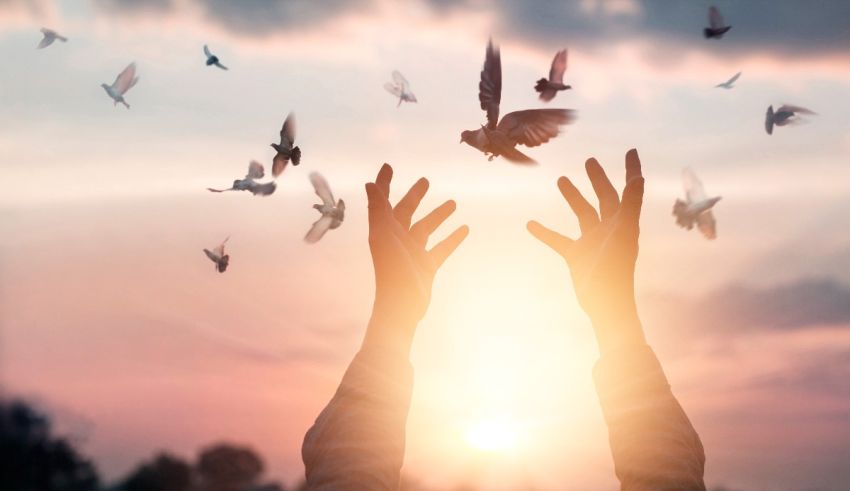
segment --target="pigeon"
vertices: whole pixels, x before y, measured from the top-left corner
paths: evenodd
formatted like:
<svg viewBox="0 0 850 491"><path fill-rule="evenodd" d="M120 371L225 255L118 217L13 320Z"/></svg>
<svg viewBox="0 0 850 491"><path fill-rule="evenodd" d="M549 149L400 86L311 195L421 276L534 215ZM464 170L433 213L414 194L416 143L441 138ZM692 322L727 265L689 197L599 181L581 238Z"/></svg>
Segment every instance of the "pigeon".
<svg viewBox="0 0 850 491"><path fill-rule="evenodd" d="M102 84L100 85L113 100L116 106L119 102L124 104L129 110L130 106L125 100L123 96L130 89L135 86L139 79L139 77L135 75L136 67L134 62L128 65L117 77L112 85Z"/></svg>
<svg viewBox="0 0 850 491"><path fill-rule="evenodd" d="M536 164L535 161L515 148L519 144L531 147L537 146L547 142L552 138L558 135L560 126L571 122L574 118L574 111L567 109L535 109L510 112L499 121L499 117L502 82L501 62L499 50L490 39L487 47L485 61L480 77L479 90L480 108L486 111L487 124L476 130L466 130L461 133L461 143L466 143L487 155L489 161L501 155L514 164Z"/></svg>
<svg viewBox="0 0 850 491"><path fill-rule="evenodd" d="M294 146L296 128L294 114L289 113L280 131L280 144L272 143L271 145L277 152L273 160L273 164L272 171L273 177L277 177L283 172L290 160L294 166L300 165L301 153L300 147Z"/></svg>
<svg viewBox="0 0 850 491"><path fill-rule="evenodd" d="M735 74L735 75L725 82L719 84L714 87L717 88L731 89L735 86L733 84L737 81L740 76L741 76L742 72L739 72Z"/></svg>
<svg viewBox="0 0 850 491"><path fill-rule="evenodd" d="M67 38L59 34L55 31L51 29L45 28L41 28L40 31L43 35L43 37L39 43L36 49L42 49L47 47L54 43L54 41L59 40L63 42L67 42Z"/></svg>
<svg viewBox="0 0 850 491"><path fill-rule="evenodd" d="M327 182L323 176L316 172L312 172L309 177L316 193L322 199L322 204L314 204L313 208L319 211L322 215L318 220L314 222L304 239L307 243L315 243L321 239L328 230L332 230L338 228L344 220L345 204L343 200L335 201L331 191Z"/></svg>
<svg viewBox="0 0 850 491"><path fill-rule="evenodd" d="M228 267L229 261L229 255L225 254L225 244L229 239L229 235L222 243L211 251L208 249L203 249L203 250L207 257L215 263L217 271L220 273L224 273Z"/></svg>
<svg viewBox="0 0 850 491"><path fill-rule="evenodd" d="M556 95L558 91L571 89L571 86L563 84L563 76L567 66L567 50L565 49L556 53L551 65L548 79L542 78L537 81L535 86L535 90L540 93L539 98L544 101L551 101Z"/></svg>
<svg viewBox="0 0 850 491"><path fill-rule="evenodd" d="M768 135L772 135L774 126L783 126L800 121L799 114L815 115L816 113L806 108L792 105L782 105L774 112L772 104L767 110L765 120L765 129Z"/></svg>
<svg viewBox="0 0 850 491"><path fill-rule="evenodd" d="M683 173L683 181L686 197L685 201L677 199L673 208L673 214L676 218L676 223L681 227L691 231L695 222L698 228L707 239L712 240L716 238L716 223L711 210L721 198L720 196L708 198L701 182L690 168L684 168Z"/></svg>
<svg viewBox="0 0 850 491"><path fill-rule="evenodd" d="M216 55L212 54L207 45L204 45L203 50L207 58L206 63L207 66L211 66L214 65L224 70L228 70L228 68L222 64L221 64L219 59Z"/></svg>
<svg viewBox="0 0 850 491"><path fill-rule="evenodd" d="M705 39L721 39L726 32L730 30L732 26L726 26L723 17L719 10L715 6L711 6L708 11L709 27L703 29Z"/></svg>
<svg viewBox="0 0 850 491"><path fill-rule="evenodd" d="M384 84L384 88L390 93L399 98L397 106L399 108L402 102L410 102L414 103L418 102L414 94L410 91L410 87L409 83L403 75L399 71L395 70L392 73L393 82L388 82Z"/></svg>
<svg viewBox="0 0 850 491"><path fill-rule="evenodd" d="M240 191L245 190L249 191L254 195L267 196L273 194L276 189L276 183L272 181L264 183L259 183L255 180L263 178L265 174L263 165L256 161L250 161L248 173L243 179L234 180L232 187L227 189L219 189L207 188L209 191L219 193L227 191Z"/></svg>

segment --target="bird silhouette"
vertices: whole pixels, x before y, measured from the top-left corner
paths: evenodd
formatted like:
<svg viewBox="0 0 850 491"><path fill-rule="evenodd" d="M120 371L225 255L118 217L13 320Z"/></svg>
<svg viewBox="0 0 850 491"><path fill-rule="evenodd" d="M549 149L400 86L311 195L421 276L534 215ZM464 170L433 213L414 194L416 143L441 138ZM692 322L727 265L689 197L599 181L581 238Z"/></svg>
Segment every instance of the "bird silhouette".
<svg viewBox="0 0 850 491"><path fill-rule="evenodd" d="M54 41L58 40L63 42L67 42L67 38L59 34L55 31L51 29L47 28L41 28L40 31L43 35L43 37L37 46L37 49L42 49L47 47L54 43Z"/></svg>
<svg viewBox="0 0 850 491"><path fill-rule="evenodd" d="M300 165L301 153L300 147L294 146L296 129L295 118L293 113L289 113L280 131L280 144L272 143L271 145L277 152L273 160L273 164L272 171L273 177L277 177L283 172L291 159L293 166Z"/></svg>
<svg viewBox="0 0 850 491"><path fill-rule="evenodd" d="M735 86L733 84L737 81L740 76L741 76L742 72L738 71L735 75L725 82L716 85L715 88L718 88L731 89Z"/></svg>
<svg viewBox="0 0 850 491"><path fill-rule="evenodd" d="M210 51L207 45L204 45L203 50L207 58L206 63L207 66L216 66L224 70L228 70L227 67L220 63L220 59Z"/></svg>
<svg viewBox="0 0 850 491"><path fill-rule="evenodd" d="M708 11L709 27L703 29L705 39L721 39L726 32L730 30L732 26L727 26L720 11L714 6L711 6Z"/></svg>
<svg viewBox="0 0 850 491"><path fill-rule="evenodd" d="M384 84L384 89L398 98L398 102L397 107L400 107L402 102L410 102L414 103L418 102L414 94L410 91L410 87L409 83L403 75L399 71L395 70L392 73L393 82L388 82Z"/></svg>
<svg viewBox="0 0 850 491"><path fill-rule="evenodd" d="M258 179L263 178L265 174L263 165L256 161L250 161L248 172L245 178L234 180L231 188L225 189L206 188L210 191L218 193L229 191L250 191L253 195L266 196L273 194L276 189L276 183L273 181L262 183L255 182Z"/></svg>
<svg viewBox="0 0 850 491"><path fill-rule="evenodd" d="M567 65L567 50L565 49L556 53L551 65L548 79L542 78L536 82L535 89L540 94L539 98L544 101L551 101L556 95L558 91L571 89L571 86L563 84L563 78Z"/></svg>
<svg viewBox="0 0 850 491"><path fill-rule="evenodd" d="M768 135L772 135L774 126L784 126L801 121L799 114L812 115L817 114L809 109L803 107L785 104L780 106L775 112L772 105L768 107L765 118L765 129Z"/></svg>
<svg viewBox="0 0 850 491"><path fill-rule="evenodd" d="M203 250L207 257L215 263L217 271L220 273L224 273L229 265L229 255L225 254L225 245L229 239L229 235L223 242L212 250L204 248Z"/></svg>
<svg viewBox="0 0 850 491"><path fill-rule="evenodd" d="M322 204L314 204L313 208L317 210L321 213L321 217L313 224L311 228L305 236L304 240L309 243L314 243L320 240L328 230L332 230L338 228L344 220L345 204L343 200L335 201L333 195L327 182L323 176L316 172L312 172L309 177L316 193L322 201Z"/></svg>
<svg viewBox="0 0 850 491"><path fill-rule="evenodd" d="M124 94L133 87L134 87L140 78L135 75L136 67L134 62L128 65L116 78L112 85L102 84L100 85L113 100L116 106L119 102L125 105L128 110L131 106L124 100Z"/></svg>
<svg viewBox="0 0 850 491"><path fill-rule="evenodd" d="M701 182L690 168L684 168L683 173L683 183L686 196L685 200L676 199L673 209L673 214L676 218L676 223L681 227L691 231L695 223L706 239L712 240L716 238L716 222L711 210L721 198L720 196L708 198Z"/></svg>

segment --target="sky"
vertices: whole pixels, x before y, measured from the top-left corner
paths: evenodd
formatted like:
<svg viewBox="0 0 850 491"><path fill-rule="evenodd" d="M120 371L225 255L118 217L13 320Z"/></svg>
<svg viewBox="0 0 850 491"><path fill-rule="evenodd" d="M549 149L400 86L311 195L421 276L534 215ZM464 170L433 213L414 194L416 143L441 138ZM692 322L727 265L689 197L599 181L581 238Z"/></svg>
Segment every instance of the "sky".
<svg viewBox="0 0 850 491"><path fill-rule="evenodd" d="M455 198L459 208L441 232L468 223L471 235L438 273L429 313L420 325L411 359L416 371L404 473L429 486L473 485L485 489L612 489L616 487L604 424L590 375L598 354L590 325L576 303L566 266L524 230L530 218L574 236L579 230L554 182L563 174L592 196L582 162L594 155L621 188L625 150L638 148L647 182L636 284L646 334L707 450L706 483L741 490L839 490L850 481L850 218L850 4L839 1L715 1L732 28L722 40L702 39L709 2L388 0L310 2L162 0L0 0L0 177L6 185L0 199L0 376L4 392L37 401L93 458L108 481L164 448L188 457L212 441L249 443L265 457L270 477L294 483L303 473L299 450L303 434L332 395L365 330L374 286L368 250L364 185L386 161L395 167L393 199L422 175L432 182L423 211ZM477 99L478 78L489 37L502 47L503 111L547 106L576 109L579 118L548 144L526 151L541 164L521 168L458 144L460 133L485 121ZM285 170L272 197L207 193L241 176L252 158L270 165L281 122L291 110L296 113L303 164ZM676 227L671 213L685 165L695 170L710 193L724 196L715 209L719 237L713 242ZM319 170L347 205L346 222L313 246L301 239L317 216L307 175ZM573 86L547 105L538 100L532 86L562 47L570 51L566 82ZM765 109L786 103L810 107L817 115L768 135L763 130ZM134 60L141 80L125 97L132 108L116 107L101 89ZM382 87L395 68L405 74L419 102L400 106ZM231 262L226 274L218 274L202 252L227 237ZM475 435L496 427L511 444L499 449L482 448ZM70 39L36 51L42 25ZM208 44L230 71L204 66L203 45ZM732 91L713 88L739 71L744 72Z"/></svg>

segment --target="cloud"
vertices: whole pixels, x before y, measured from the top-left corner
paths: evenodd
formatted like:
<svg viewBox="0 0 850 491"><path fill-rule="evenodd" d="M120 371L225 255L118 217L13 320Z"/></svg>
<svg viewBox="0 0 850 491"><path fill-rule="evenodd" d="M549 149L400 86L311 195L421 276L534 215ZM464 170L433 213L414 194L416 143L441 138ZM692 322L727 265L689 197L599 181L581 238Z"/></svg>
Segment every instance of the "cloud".
<svg viewBox="0 0 850 491"><path fill-rule="evenodd" d="M56 9L54 3L49 0L0 0L0 26L7 26L22 25L29 26L56 21Z"/></svg>

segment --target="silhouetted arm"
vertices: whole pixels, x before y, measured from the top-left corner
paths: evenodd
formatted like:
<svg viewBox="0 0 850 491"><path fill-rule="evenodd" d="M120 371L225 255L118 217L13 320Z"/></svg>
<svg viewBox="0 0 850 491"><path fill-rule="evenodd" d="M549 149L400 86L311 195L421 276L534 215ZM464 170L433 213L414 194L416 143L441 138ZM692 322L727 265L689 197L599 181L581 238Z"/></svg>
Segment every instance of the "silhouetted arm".
<svg viewBox="0 0 850 491"><path fill-rule="evenodd" d="M413 382L413 371L409 361L409 353L415 331L429 304L433 279L437 270L468 234L467 226L461 227L431 249L426 251L427 238L455 211L454 201L448 201L411 226L412 216L428 189L428 180L420 179L393 209L388 200L392 168L385 163L374 182L366 185L369 207L369 239L376 279L376 292L372 315L360 350L351 363L336 393L306 435L302 449L308 489L324 491L360 490L367 491L394 491L398 488L405 447L405 428Z"/></svg>
<svg viewBox="0 0 850 491"><path fill-rule="evenodd" d="M644 187L639 158L635 149L626 154L626 185L622 195L622 201L597 161L589 158L586 169L599 201L599 214L568 179L561 176L558 185L564 197L577 216L582 234L578 240L572 240L533 221L528 224L529 232L559 253L568 264L579 303L591 319L602 356L594 369L594 379L606 422L617 476L624 491L704 491L704 451L698 436L672 392L659 362L646 341L637 311L634 292L634 275L638 249L639 223Z"/></svg>

